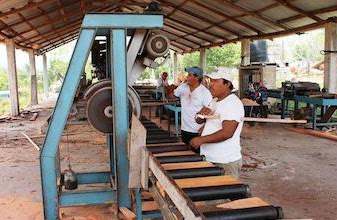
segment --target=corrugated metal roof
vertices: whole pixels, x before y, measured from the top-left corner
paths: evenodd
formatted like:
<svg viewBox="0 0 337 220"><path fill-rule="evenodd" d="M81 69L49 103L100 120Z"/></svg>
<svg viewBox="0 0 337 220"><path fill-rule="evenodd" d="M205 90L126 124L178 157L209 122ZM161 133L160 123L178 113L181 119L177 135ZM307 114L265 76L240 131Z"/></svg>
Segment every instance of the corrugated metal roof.
<svg viewBox="0 0 337 220"><path fill-rule="evenodd" d="M165 24L164 29L156 31L166 34L172 42L172 49L180 53L196 51L202 47L213 47L247 38L255 39L266 38L294 33L320 27L326 23L328 19L337 15L337 0L230 0L157 0L165 15ZM84 15L89 12L142 12L151 0L10 0L0 0L0 41L10 38L14 39L18 46L24 48L35 48L37 53L44 53L62 45L77 38L81 23Z"/></svg>

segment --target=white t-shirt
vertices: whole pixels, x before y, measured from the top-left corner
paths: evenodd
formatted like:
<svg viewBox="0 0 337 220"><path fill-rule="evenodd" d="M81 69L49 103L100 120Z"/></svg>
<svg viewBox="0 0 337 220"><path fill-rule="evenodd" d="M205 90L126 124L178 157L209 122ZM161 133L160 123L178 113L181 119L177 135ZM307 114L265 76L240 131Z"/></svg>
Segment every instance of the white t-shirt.
<svg viewBox="0 0 337 220"><path fill-rule="evenodd" d="M181 102L181 120L182 118L181 126L181 130L194 133L198 132L202 125L196 123L195 119L195 115L201 110L203 106L207 106L212 100L212 96L209 90L205 86L201 84L191 92L189 87L186 82L178 87L174 91L174 95L180 98Z"/></svg>
<svg viewBox="0 0 337 220"><path fill-rule="evenodd" d="M232 162L238 160L242 158L241 151L240 140L240 136L243 124L244 116L244 108L242 103L238 97L233 94L231 94L224 99L216 103L215 110L214 114L220 115L220 117L216 119L207 119L205 125L204 129L201 136L212 134L222 129L222 125L223 121L228 120L233 120L239 122L238 126L235 131L234 135L230 138L224 141L216 143L208 143L201 145L200 154L205 156L207 161L215 163L227 163Z"/></svg>
<svg viewBox="0 0 337 220"><path fill-rule="evenodd" d="M159 87L163 87L168 86L168 81L167 77L164 81L162 78L159 78L157 81L157 89Z"/></svg>

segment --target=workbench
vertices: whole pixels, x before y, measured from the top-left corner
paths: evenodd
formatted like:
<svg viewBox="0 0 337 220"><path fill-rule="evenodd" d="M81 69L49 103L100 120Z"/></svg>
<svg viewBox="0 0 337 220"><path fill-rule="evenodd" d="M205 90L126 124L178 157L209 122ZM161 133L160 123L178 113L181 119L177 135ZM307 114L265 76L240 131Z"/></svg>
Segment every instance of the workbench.
<svg viewBox="0 0 337 220"><path fill-rule="evenodd" d="M337 121L332 119L333 114L334 114L337 109L337 99L317 98L312 98L305 96L294 96L295 104L295 109L298 109L298 104L299 102L303 102L308 104L312 106L313 110L311 119L312 123L312 130L316 130L317 127L330 126L337 125ZM316 111L319 106L321 108L320 117L317 117Z"/></svg>

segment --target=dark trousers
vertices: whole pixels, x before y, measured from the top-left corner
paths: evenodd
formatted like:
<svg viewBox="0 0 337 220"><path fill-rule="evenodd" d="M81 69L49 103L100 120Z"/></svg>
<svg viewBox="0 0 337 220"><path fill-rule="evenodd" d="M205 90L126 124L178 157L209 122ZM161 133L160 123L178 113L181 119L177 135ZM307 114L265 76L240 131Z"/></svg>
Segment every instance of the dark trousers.
<svg viewBox="0 0 337 220"><path fill-rule="evenodd" d="M182 141L187 145L189 145L191 139L195 138L193 137L198 137L199 135L199 133L194 133L181 130L183 131L181 131ZM200 153L200 151L201 150L197 149L192 148L193 151L197 153Z"/></svg>

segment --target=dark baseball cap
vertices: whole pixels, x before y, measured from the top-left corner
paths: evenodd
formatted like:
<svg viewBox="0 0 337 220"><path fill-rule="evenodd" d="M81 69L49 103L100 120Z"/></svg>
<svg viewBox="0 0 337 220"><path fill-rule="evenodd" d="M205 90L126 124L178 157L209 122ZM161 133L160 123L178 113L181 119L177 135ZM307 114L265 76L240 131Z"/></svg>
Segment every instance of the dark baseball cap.
<svg viewBox="0 0 337 220"><path fill-rule="evenodd" d="M201 68L194 66L192 67L185 68L185 71L192 74L197 75L201 80L203 77L203 70Z"/></svg>

